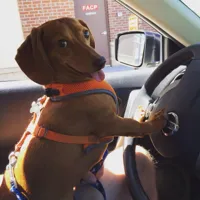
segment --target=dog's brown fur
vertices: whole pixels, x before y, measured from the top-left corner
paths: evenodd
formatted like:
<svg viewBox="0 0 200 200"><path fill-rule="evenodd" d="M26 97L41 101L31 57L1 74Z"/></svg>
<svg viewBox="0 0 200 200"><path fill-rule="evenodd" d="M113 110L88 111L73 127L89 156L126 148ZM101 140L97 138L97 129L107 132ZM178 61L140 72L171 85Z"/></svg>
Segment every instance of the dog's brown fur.
<svg viewBox="0 0 200 200"><path fill-rule="evenodd" d="M94 63L101 56L94 51L95 44L91 31L89 39L84 38L83 31L89 29L83 21L70 18L63 18L48 22L33 30L18 50L16 60L21 68L29 78L38 83L43 85L51 83L68 83L85 81L91 79L90 73L100 70ZM21 150L14 172L18 183L21 189L31 200L58 199L73 199L73 188L97 161L98 162L106 147L96 148L86 155L83 151L83 145L67 144L63 144L47 140L43 140L29 137L24 144ZM56 103L49 101L43 111L39 121L39 125L43 125L52 130L60 133L79 136L95 135L100 137L109 136L130 136L141 137L152 132L158 131L164 126L165 120L161 113L149 122L140 123L132 119L125 119L117 116L114 112L116 106L112 98L105 94L94 94ZM10 193L9 175L7 171L5 171L3 183L0 189L0 199L13 200L17 199ZM63 39L67 41L67 48L59 48L58 41Z"/></svg>

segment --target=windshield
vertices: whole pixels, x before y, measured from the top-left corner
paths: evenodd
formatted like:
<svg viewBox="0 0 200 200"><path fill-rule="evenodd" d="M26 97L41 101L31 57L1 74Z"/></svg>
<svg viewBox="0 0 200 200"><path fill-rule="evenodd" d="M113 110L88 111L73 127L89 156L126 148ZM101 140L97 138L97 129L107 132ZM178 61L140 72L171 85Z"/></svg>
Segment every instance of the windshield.
<svg viewBox="0 0 200 200"><path fill-rule="evenodd" d="M187 6L196 14L200 17L200 1L198 0L181 0L181 2L182 2Z"/></svg>

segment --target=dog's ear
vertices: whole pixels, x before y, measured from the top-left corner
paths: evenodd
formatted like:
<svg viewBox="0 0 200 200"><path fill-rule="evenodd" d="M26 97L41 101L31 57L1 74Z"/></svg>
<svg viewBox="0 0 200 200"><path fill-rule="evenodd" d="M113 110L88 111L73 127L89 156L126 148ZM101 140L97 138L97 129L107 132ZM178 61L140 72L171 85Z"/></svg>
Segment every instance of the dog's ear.
<svg viewBox="0 0 200 200"><path fill-rule="evenodd" d="M49 61L45 52L43 44L42 39L43 32L41 28L33 28L30 34L18 49L17 52L15 59L18 64L23 72L32 80L35 82L43 85L51 83L53 80L53 69L49 62Z"/></svg>
<svg viewBox="0 0 200 200"><path fill-rule="evenodd" d="M90 33L90 46L94 48L95 48L95 43L94 38L91 32L91 31L85 22L79 19L80 20L78 20L80 24L88 29Z"/></svg>

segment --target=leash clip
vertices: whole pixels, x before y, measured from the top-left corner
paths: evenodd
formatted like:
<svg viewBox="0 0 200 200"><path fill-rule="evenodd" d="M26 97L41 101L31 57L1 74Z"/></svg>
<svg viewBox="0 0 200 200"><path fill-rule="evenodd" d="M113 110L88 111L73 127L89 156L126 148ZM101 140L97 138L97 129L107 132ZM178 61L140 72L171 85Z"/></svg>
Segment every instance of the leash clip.
<svg viewBox="0 0 200 200"><path fill-rule="evenodd" d="M11 152L8 157L9 161L9 165L13 168L15 165L16 164L18 155L17 152Z"/></svg>
<svg viewBox="0 0 200 200"><path fill-rule="evenodd" d="M30 113L34 113L38 116L43 108L43 103L42 105L40 101L35 102L34 100L31 105Z"/></svg>

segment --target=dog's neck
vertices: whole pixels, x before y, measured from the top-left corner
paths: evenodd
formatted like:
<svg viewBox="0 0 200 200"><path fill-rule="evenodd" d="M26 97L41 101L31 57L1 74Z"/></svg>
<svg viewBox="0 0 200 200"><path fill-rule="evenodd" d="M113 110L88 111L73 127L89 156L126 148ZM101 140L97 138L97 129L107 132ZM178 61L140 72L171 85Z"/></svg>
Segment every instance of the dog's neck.
<svg viewBox="0 0 200 200"><path fill-rule="evenodd" d="M55 71L54 78L54 83L60 83L62 84L69 83L82 82L87 81L92 79L92 76L91 78L88 72L88 74L79 72L74 70L74 69L68 66L69 67L60 66L58 71L56 73ZM66 75L67 73L67 77Z"/></svg>
<svg viewBox="0 0 200 200"><path fill-rule="evenodd" d="M75 79L72 77L67 77L60 75L56 77L54 81L54 83L65 84L73 83L80 82L88 81L92 79L93 78L86 77L88 78L84 77L80 77L76 79Z"/></svg>

